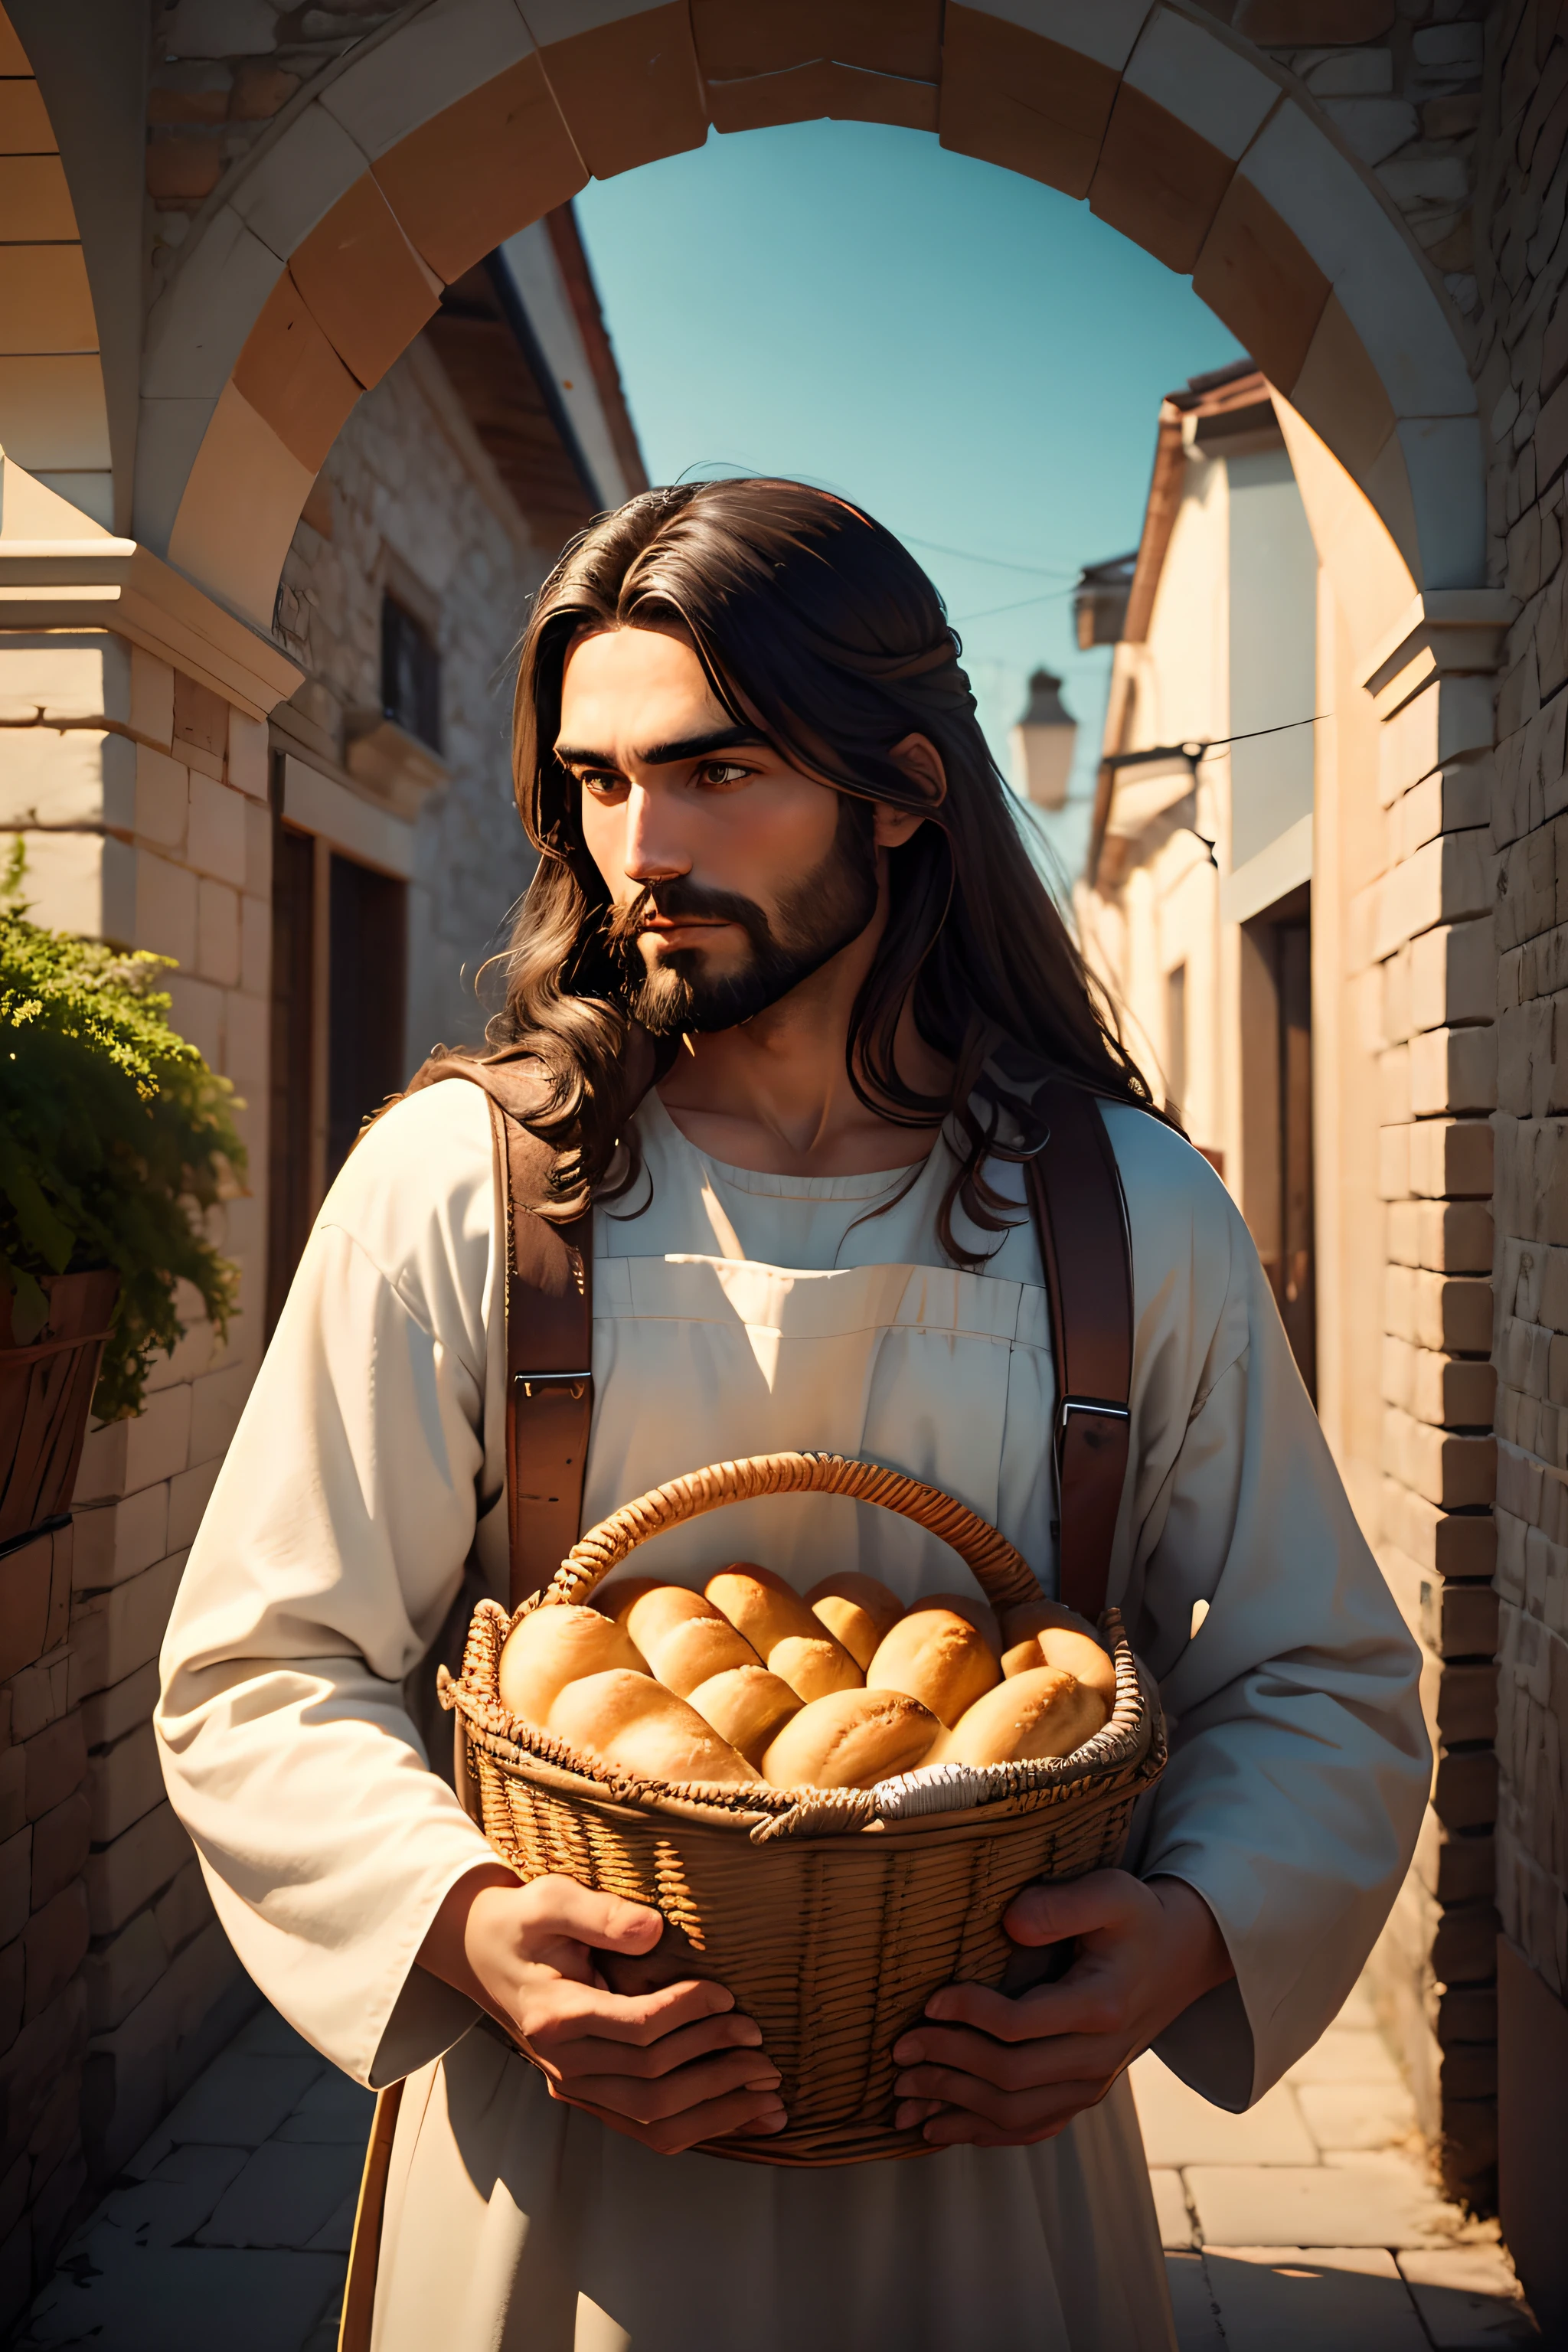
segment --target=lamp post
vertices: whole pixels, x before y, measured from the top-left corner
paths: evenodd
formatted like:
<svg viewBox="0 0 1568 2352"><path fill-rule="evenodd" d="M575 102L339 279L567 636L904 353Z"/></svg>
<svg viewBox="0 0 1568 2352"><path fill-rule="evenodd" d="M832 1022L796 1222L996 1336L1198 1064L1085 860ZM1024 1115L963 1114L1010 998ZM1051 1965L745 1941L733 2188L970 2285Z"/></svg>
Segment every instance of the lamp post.
<svg viewBox="0 0 1568 2352"><path fill-rule="evenodd" d="M1061 679L1042 667L1031 674L1027 704L1010 734L1016 771L1021 776L1026 799L1035 806L1054 811L1065 805L1078 728L1060 698Z"/></svg>

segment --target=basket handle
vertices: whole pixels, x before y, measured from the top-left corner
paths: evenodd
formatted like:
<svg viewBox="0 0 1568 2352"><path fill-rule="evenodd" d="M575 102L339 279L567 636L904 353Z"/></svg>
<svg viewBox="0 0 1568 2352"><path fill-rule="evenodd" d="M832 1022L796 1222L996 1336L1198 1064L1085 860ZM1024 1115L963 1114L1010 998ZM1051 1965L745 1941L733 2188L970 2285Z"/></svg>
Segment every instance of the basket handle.
<svg viewBox="0 0 1568 2352"><path fill-rule="evenodd" d="M999 1610L1046 1597L1035 1574L1016 1549L991 1524L951 1496L888 1467L836 1454L784 1452L714 1465L666 1483L624 1506L580 1538L539 1601L554 1604L582 1602L633 1550L670 1528L721 1507L764 1496L803 1492L836 1494L891 1510L934 1533L966 1562L991 1604Z"/></svg>

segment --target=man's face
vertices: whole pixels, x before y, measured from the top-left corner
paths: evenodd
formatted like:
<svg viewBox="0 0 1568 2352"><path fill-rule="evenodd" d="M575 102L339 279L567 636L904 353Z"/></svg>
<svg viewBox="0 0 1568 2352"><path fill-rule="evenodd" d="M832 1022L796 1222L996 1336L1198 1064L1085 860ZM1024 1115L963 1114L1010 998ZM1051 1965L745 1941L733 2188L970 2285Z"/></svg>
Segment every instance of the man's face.
<svg viewBox="0 0 1568 2352"><path fill-rule="evenodd" d="M637 979L632 1010L656 1034L727 1029L774 1003L864 932L878 907L878 864L868 824L851 802L800 772L717 704L693 649L678 635L627 626L579 639L565 662L557 756L580 782L582 833L613 899L612 940L621 945Z"/></svg>

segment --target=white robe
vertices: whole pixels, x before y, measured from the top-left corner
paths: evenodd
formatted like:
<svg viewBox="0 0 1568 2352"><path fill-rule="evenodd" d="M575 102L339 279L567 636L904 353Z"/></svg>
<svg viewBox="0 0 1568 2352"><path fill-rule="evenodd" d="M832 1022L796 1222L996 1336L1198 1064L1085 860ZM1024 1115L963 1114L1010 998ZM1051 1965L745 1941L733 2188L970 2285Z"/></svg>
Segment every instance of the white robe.
<svg viewBox="0 0 1568 2352"><path fill-rule="evenodd" d="M488 1850L423 1752L409 1692L445 1622L482 1587L505 1594L503 1291L488 1108L478 1089L449 1082L399 1106L357 1149L325 1203L193 1550L165 1642L159 1731L171 1797L195 1839L221 1919L256 1980L308 2040L366 2084L408 2076L392 2166L376 2310L376 2352L741 2352L899 2344L904 2352L1169 2352L1174 2342L1137 2125L1125 2083L1053 2142L812 2172L649 2152L563 2105L414 1958L443 1895ZM1417 1657L1351 1514L1242 1221L1204 1160L1142 1113L1108 1112L1134 1240L1132 1451L1110 1590L1162 1685L1173 1758L1136 1822L1128 1866L1188 1880L1214 1910L1237 1972L1168 2029L1160 2054L1210 2099L1237 2109L1261 2095L1335 2015L1383 1922L1415 1842L1430 1766L1415 1692ZM667 1477L713 1460L792 1446L870 1455L952 1491L1002 1528L1052 1587L1051 1356L1037 1244L1023 1213L981 1274L954 1270L935 1238L944 1150L916 1173L806 1181L724 1169L695 1151L654 1097L639 1115L647 1182L595 1220L595 1407L584 1523ZM964 1575L936 1540L883 1512L835 1498L791 1496L734 1507L664 1536L634 1563L695 1582L734 1556L759 1557L804 1588L832 1560L873 1570L910 1599Z"/></svg>

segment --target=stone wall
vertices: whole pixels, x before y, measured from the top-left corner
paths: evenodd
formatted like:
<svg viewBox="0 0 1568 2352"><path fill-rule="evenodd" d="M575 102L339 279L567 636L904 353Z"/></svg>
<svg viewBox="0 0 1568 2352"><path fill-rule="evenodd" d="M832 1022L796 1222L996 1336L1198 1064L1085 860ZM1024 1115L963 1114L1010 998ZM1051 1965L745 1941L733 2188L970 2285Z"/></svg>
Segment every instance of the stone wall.
<svg viewBox="0 0 1568 2352"><path fill-rule="evenodd" d="M280 735L297 718L306 752L338 766L353 718L379 706L381 600L385 588L404 596L429 624L441 655L442 757L449 781L426 796L416 818L409 908L408 1067L415 1067L435 1043L471 1043L483 1032L473 983L485 953L504 938L507 914L535 864L512 803L510 751L512 659L532 595L555 553L536 545L434 356L418 341L358 404L330 453L285 562L278 607L279 639L308 677L278 721Z"/></svg>
<svg viewBox="0 0 1568 2352"><path fill-rule="evenodd" d="M1557 2000L1568 1999L1568 1821L1563 1765L1568 1745L1568 782L1563 770L1568 656L1562 546L1568 428L1568 41L1560 9L1531 0L1508 0L1490 20L1476 260L1482 305L1478 368L1490 428L1489 511L1491 568L1521 606L1509 637L1498 707L1498 772L1490 837L1500 966L1497 1222L1499 1717L1498 1902L1503 1930Z"/></svg>
<svg viewBox="0 0 1568 2352"><path fill-rule="evenodd" d="M264 1196L257 1184L211 1213L211 1235L239 1265L241 1311L221 1348L193 1297L176 1352L154 1364L142 1416L89 1431L68 1535L8 1557L0 1619L0 1808L5 1842L0 1848L0 2324L30 2293L29 2270L47 2265L85 2184L111 2175L256 2000L213 1915L191 1847L165 1800L150 1726L158 1651L182 1566L259 1357ZM237 1121L255 1171L265 1171L269 851L265 723L119 635L88 630L0 635L0 714L8 727L0 845L19 830L29 854L25 887L38 920L178 957L169 982L174 1024L239 1090Z"/></svg>

